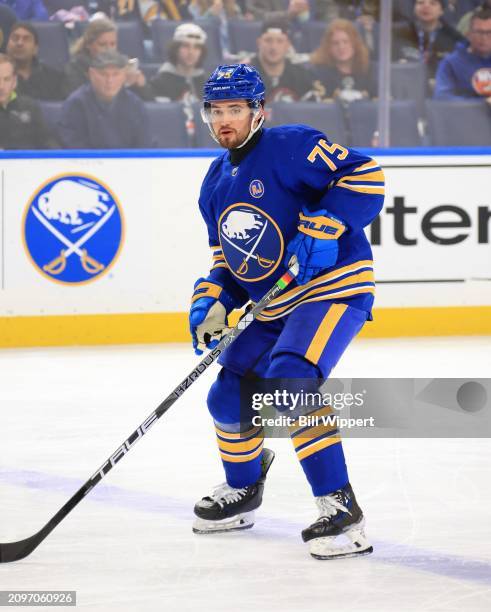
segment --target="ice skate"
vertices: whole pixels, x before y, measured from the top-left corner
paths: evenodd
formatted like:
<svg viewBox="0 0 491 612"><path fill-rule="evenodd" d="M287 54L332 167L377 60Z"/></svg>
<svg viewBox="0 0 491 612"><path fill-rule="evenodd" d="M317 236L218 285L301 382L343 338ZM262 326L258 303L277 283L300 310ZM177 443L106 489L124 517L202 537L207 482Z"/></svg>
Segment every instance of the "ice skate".
<svg viewBox="0 0 491 612"><path fill-rule="evenodd" d="M324 560L342 558L369 554L374 551L364 532L364 519L363 514L357 502L349 482L345 487L325 496L315 498L320 514L318 520L302 531L302 539L309 544L310 554L317 559Z"/></svg>
<svg viewBox="0 0 491 612"><path fill-rule="evenodd" d="M261 461L262 471L260 479L252 485L242 488L234 488L225 483L216 488L211 495L203 498L194 506L194 512L197 517L193 525L193 532L199 534L218 533L248 529L254 525L254 511L261 505L265 479L274 457L274 451L264 448Z"/></svg>

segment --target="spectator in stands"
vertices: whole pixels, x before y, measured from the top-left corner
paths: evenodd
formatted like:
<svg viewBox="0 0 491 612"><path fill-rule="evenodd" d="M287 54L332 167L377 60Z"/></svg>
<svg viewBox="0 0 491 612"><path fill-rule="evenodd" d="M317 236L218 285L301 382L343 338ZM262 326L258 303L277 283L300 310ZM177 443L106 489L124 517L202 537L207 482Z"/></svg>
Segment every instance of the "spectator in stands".
<svg viewBox="0 0 491 612"><path fill-rule="evenodd" d="M25 22L17 22L11 30L7 45L7 53L14 63L17 77L17 91L21 94L40 100L63 100L63 73L38 59L38 37L36 29L32 24Z"/></svg>
<svg viewBox="0 0 491 612"><path fill-rule="evenodd" d="M319 46L310 56L310 62L317 67L319 78L326 91L326 97L338 99L345 103L366 98L373 98L376 94L376 85L373 72L370 67L369 52L353 22L343 19L336 19L328 26Z"/></svg>
<svg viewBox="0 0 491 612"><path fill-rule="evenodd" d="M213 19L217 21L219 25L221 47L224 55L230 54L230 40L228 26L228 20L233 19L242 18L242 12L236 0L191 0L189 11L194 19L200 18Z"/></svg>
<svg viewBox="0 0 491 612"><path fill-rule="evenodd" d="M425 63L427 68L427 75L432 85L439 61L454 49L456 43L464 39L459 32L442 20L444 9L444 0L414 0L414 17L412 21L395 28L393 38L393 59L403 61L421 61Z"/></svg>
<svg viewBox="0 0 491 612"><path fill-rule="evenodd" d="M181 24L175 29L173 38L168 47L168 61L163 64L156 75L150 82L154 95L157 99L162 98L173 101L184 100L188 102L194 102L201 99L203 87L207 76L202 67L206 54L206 42L207 36L204 30L196 24L190 23Z"/></svg>
<svg viewBox="0 0 491 612"><path fill-rule="evenodd" d="M262 21L281 20L287 22L297 21L304 22L310 19L310 5L308 0L287 0L286 2L282 0L246 0L246 10L251 13L255 20Z"/></svg>
<svg viewBox="0 0 491 612"><path fill-rule="evenodd" d="M17 21L17 17L10 7L0 4L0 53L4 52L10 31L13 24Z"/></svg>
<svg viewBox="0 0 491 612"><path fill-rule="evenodd" d="M190 19L192 18L188 9L189 0L137 0L138 2L140 13L144 22L149 24L156 19L162 19L178 21Z"/></svg>
<svg viewBox="0 0 491 612"><path fill-rule="evenodd" d="M356 1L334 0L315 0L312 5L314 8L313 18L317 21L325 21L329 24L335 19L341 18L356 22L356 24L371 54L376 54L378 50L378 22L380 18L380 0L360 0Z"/></svg>
<svg viewBox="0 0 491 612"><path fill-rule="evenodd" d="M15 66L11 59L5 54L0 54L0 149L37 149L56 148L57 143L51 134L44 120L38 103L26 96L17 95L16 90L17 79L15 73Z"/></svg>
<svg viewBox="0 0 491 612"><path fill-rule="evenodd" d="M0 5L5 5L10 7L15 13L18 20L25 21L46 21L50 18L42 0L0 0Z"/></svg>
<svg viewBox="0 0 491 612"><path fill-rule="evenodd" d="M90 22L83 34L76 42L72 49L72 58L65 69L65 97L88 81L88 70L92 60L99 54L108 51L117 49L117 30L116 25L113 21L103 18L98 18ZM152 100L151 90L147 85L145 77L140 69L127 70L127 85L144 100Z"/></svg>
<svg viewBox="0 0 491 612"><path fill-rule="evenodd" d="M89 82L78 89L65 101L62 110L59 131L62 142L66 148L146 148L151 146L151 141L148 118L144 104L141 99L125 87L126 73L128 58L115 50L111 50L96 56L89 67Z"/></svg>
<svg viewBox="0 0 491 612"><path fill-rule="evenodd" d="M475 9L473 9L464 14L459 21L457 28L459 32L465 36L467 36L469 30L472 17L474 13ZM480 4L474 8L479 8L479 6L483 8L491 8L491 0L481 0Z"/></svg>
<svg viewBox="0 0 491 612"><path fill-rule="evenodd" d="M319 83L314 81L312 73L303 66L292 64L287 57L290 46L290 41L286 22L279 20L264 21L261 34L257 40L257 54L249 59L249 63L255 66L260 72L266 88L267 102L284 101L300 101L311 100L316 101L322 98L324 92Z"/></svg>
<svg viewBox="0 0 491 612"><path fill-rule="evenodd" d="M239 18L243 15L240 7L236 0L191 0L189 7L189 12L194 19L198 18L219 17L225 15L227 19Z"/></svg>
<svg viewBox="0 0 491 612"><path fill-rule="evenodd" d="M373 16L377 21L379 18L380 4L380 0L356 0L352 1L346 0L316 0L313 4L315 8L314 11L314 16L316 20L325 21L330 21L339 18L348 19L353 21L365 15Z"/></svg>
<svg viewBox="0 0 491 612"><path fill-rule="evenodd" d="M434 97L443 100L456 100L470 98L483 97L491 104L491 8L480 8L473 13L468 34L469 44L460 43L455 50L442 61L438 69Z"/></svg>

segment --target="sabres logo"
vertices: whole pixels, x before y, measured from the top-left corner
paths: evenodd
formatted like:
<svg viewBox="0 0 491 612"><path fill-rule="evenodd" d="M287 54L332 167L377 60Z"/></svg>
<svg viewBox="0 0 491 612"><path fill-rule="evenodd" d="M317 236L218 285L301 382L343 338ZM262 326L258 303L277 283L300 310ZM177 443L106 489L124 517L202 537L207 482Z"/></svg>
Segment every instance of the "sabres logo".
<svg viewBox="0 0 491 612"><path fill-rule="evenodd" d="M255 179L250 183L249 188L249 192L251 196L255 198L259 198L263 196L264 194L264 186L262 182L258 179Z"/></svg>
<svg viewBox="0 0 491 612"><path fill-rule="evenodd" d="M237 203L228 207L222 214L219 220L220 241L223 253L229 267L235 276L244 281L252 282L262 280L274 272L282 260L284 247L283 237L277 224L270 216L256 206L246 203Z"/></svg>
<svg viewBox="0 0 491 612"><path fill-rule="evenodd" d="M233 73L233 69L229 69L225 70L220 70L218 73L217 78L220 79L230 79Z"/></svg>
<svg viewBox="0 0 491 612"><path fill-rule="evenodd" d="M121 248L123 235L123 221L119 204L113 192L96 178L83 174L71 174L51 179L39 188L30 199L25 211L23 229L25 247L32 262L40 273L51 280L67 284L79 284L95 280L105 273L114 262Z"/></svg>

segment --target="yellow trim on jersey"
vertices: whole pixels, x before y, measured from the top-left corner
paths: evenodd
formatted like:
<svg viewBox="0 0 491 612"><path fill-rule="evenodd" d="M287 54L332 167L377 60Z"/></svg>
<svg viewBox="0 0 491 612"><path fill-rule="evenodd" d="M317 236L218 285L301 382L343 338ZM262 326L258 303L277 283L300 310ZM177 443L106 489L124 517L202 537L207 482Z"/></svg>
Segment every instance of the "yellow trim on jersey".
<svg viewBox="0 0 491 612"><path fill-rule="evenodd" d="M383 170L376 170L376 171L368 173L361 175L350 175L342 177L339 182L349 181L352 180L361 181L361 180L369 182L385 182L385 176Z"/></svg>
<svg viewBox="0 0 491 612"><path fill-rule="evenodd" d="M332 334L348 306L345 304L333 304L323 319L312 340L305 354L305 358L313 364L317 364Z"/></svg>
<svg viewBox="0 0 491 612"><path fill-rule="evenodd" d="M250 461L254 459L260 455L262 451L263 447L263 443L261 443L258 449L255 451L246 455L233 455L220 451L220 455L223 460L228 462L239 463Z"/></svg>
<svg viewBox="0 0 491 612"><path fill-rule="evenodd" d="M379 164L374 160L371 160L371 161L364 164L360 166L353 170L353 172L362 172L366 170L372 169L379 168Z"/></svg>
<svg viewBox="0 0 491 612"><path fill-rule="evenodd" d="M367 270L357 274L353 274L339 281L317 287L314 287L299 298L290 302L284 306L280 306L279 308L271 308L269 307L263 311L262 315L269 317L276 317L284 314L284 312L293 306L305 301L310 301L309 298L318 294L325 293L342 287L369 282L374 283L374 277L373 270ZM359 290L366 289L366 287L360 287ZM329 299L329 296L325 296L324 299ZM374 290L373 287L367 287L370 289Z"/></svg>
<svg viewBox="0 0 491 612"><path fill-rule="evenodd" d="M355 271L361 268L373 266L373 260L361 260L339 268L331 272L322 275L300 286L283 293L279 297L274 299L269 305L268 308L275 306L290 300L299 294L316 286L344 275L350 272Z"/></svg>
<svg viewBox="0 0 491 612"><path fill-rule="evenodd" d="M353 185L348 183L344 183L340 181L334 186L343 188L360 193L372 194L376 194L385 195L385 189L383 186L375 185Z"/></svg>
<svg viewBox="0 0 491 612"><path fill-rule="evenodd" d="M317 441L304 448L297 452L297 456L299 460L302 460L321 450L337 443L341 443L341 437L338 435L334 435Z"/></svg>
<svg viewBox="0 0 491 612"><path fill-rule="evenodd" d="M359 288L355 288L348 290L342 290L326 295L322 295L302 300L295 303L280 315L272 316L268 316L264 314L258 315L257 319L261 321L267 321L276 319L289 314L298 307L305 303L321 301L325 301L357 295L364 293L375 293L375 287L361 287Z"/></svg>

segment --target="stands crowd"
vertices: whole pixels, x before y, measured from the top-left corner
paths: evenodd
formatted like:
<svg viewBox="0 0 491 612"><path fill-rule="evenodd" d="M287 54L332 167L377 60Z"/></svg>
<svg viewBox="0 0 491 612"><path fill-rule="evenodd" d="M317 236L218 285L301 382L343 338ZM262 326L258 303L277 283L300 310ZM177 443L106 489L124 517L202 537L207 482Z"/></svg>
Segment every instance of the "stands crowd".
<svg viewBox="0 0 491 612"><path fill-rule="evenodd" d="M266 111L269 124L308 123L323 130L331 139L357 146L377 146L379 137L376 129L380 12L379 0L105 0L0 0L0 149L83 148L87 149L216 146L199 117L200 96L207 76L219 63L247 62L259 69L267 89ZM491 0L394 0L391 57L391 146L491 145Z"/></svg>

